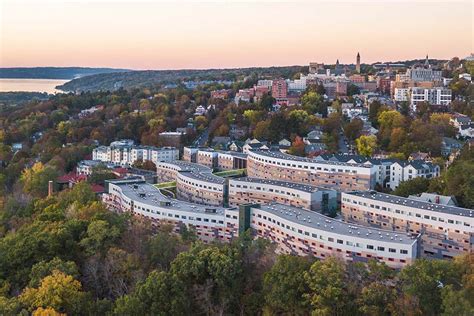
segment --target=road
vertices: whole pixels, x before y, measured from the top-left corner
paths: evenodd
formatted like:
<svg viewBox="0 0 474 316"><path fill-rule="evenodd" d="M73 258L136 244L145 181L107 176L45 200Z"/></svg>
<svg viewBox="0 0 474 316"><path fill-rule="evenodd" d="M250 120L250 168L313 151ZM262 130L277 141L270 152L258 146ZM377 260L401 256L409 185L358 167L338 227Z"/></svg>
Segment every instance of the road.
<svg viewBox="0 0 474 316"><path fill-rule="evenodd" d="M338 145L339 153L344 153L348 154L350 152L349 149L348 145L348 141L342 131L339 136L339 141Z"/></svg>
<svg viewBox="0 0 474 316"><path fill-rule="evenodd" d="M193 146L200 147L205 146L208 141L209 135L209 131L207 127L198 137L193 143Z"/></svg>
<svg viewBox="0 0 474 316"><path fill-rule="evenodd" d="M205 146L208 141L209 135L209 130L206 128L198 137L194 142L193 145L198 147Z"/></svg>

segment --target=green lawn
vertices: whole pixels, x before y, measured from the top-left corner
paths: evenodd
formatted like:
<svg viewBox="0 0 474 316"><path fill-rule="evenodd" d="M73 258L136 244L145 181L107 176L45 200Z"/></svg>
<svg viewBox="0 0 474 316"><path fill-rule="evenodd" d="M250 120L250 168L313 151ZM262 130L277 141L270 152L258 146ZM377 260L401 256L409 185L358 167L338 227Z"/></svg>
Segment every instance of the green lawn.
<svg viewBox="0 0 474 316"><path fill-rule="evenodd" d="M217 172L213 173L217 176L223 177L238 176L244 176L245 174L246 169L238 169L234 170L229 170Z"/></svg>
<svg viewBox="0 0 474 316"><path fill-rule="evenodd" d="M176 181L172 181L168 182L164 182L156 184L154 186L159 189L170 188L176 187Z"/></svg>

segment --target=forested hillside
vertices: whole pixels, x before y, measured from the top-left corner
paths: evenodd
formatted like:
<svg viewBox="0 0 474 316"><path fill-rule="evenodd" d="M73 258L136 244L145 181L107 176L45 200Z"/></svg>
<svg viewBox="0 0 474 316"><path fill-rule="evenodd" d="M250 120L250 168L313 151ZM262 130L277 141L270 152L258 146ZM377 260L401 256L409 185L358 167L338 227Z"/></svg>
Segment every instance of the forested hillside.
<svg viewBox="0 0 474 316"><path fill-rule="evenodd" d="M99 74L76 79L59 86L59 89L66 91L112 91L121 88L129 89L134 88L152 87L158 84L169 83L178 83L185 80L196 80L200 81L211 80L217 81L221 80L232 81L243 78L247 76L273 76L278 75L285 77L304 68L296 65L291 67L248 68L236 69L218 69L196 70L171 70L139 71L103 74Z"/></svg>
<svg viewBox="0 0 474 316"><path fill-rule="evenodd" d="M123 72L128 70L124 69L102 68L73 67L13 67L11 68L0 68L0 78L14 78L18 79L22 78L33 79L71 79L84 76L102 73Z"/></svg>

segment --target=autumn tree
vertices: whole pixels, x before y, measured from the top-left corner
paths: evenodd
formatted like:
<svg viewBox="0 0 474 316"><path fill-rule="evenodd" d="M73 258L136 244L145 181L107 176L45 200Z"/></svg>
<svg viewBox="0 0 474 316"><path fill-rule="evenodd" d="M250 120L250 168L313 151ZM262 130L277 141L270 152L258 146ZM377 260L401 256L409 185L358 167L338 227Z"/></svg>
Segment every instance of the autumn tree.
<svg viewBox="0 0 474 316"><path fill-rule="evenodd" d="M374 151L376 150L377 146L377 140L376 136L372 135L369 136L363 135L356 139L357 152L358 150L359 154L363 155L367 157L371 157Z"/></svg>

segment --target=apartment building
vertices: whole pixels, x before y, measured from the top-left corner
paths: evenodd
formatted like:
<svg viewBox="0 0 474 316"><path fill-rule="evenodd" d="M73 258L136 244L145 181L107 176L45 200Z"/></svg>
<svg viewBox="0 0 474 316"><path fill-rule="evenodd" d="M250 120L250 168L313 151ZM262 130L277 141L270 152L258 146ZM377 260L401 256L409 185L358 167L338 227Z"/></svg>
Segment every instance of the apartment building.
<svg viewBox="0 0 474 316"><path fill-rule="evenodd" d="M174 233L179 233L184 226L194 229L199 239L206 243L217 240L229 242L249 228L256 237L265 238L276 244L279 252L300 255L311 255L320 259L336 256L344 260L363 262L373 259L384 262L390 267L399 268L411 263L417 256L418 238L384 230L369 228L332 219L321 214L295 207L273 203L266 205L250 204L242 205L239 209L203 206L166 197L155 187L139 180L111 180L106 182L106 192L103 196L103 201L110 210L117 212L128 212L151 220L154 226L172 225Z"/></svg>
<svg viewBox="0 0 474 316"><path fill-rule="evenodd" d="M221 170L242 169L246 168L247 158L247 154L238 152L230 151L219 151L206 147L184 147L183 154L183 160L190 162L194 162L206 166L210 168Z"/></svg>
<svg viewBox="0 0 474 316"><path fill-rule="evenodd" d="M342 215L346 222L351 222L384 229L393 230L405 235L416 235L421 234L420 256L443 258L451 258L457 255L473 252L474 238L474 210L466 209L458 207L432 203L385 194L372 191L354 192L342 193L341 200L341 209Z"/></svg>
<svg viewBox="0 0 474 316"><path fill-rule="evenodd" d="M198 238L206 243L217 240L227 242L238 236L238 210L219 207L213 207L200 205L174 199L165 196L155 187L143 181L137 180L111 180L106 182L106 192L103 196L102 200L110 210L118 212L128 212L138 216L150 219L155 227L159 227L163 225L172 225L174 233L179 233L183 226L195 229Z"/></svg>
<svg viewBox="0 0 474 316"><path fill-rule="evenodd" d="M414 87L409 89L410 100L410 104L413 111L416 111L417 104L421 102L427 102L433 105L439 105L446 106L450 104L452 99L452 90L447 88L440 87L430 88L426 88Z"/></svg>
<svg viewBox="0 0 474 316"><path fill-rule="evenodd" d="M283 99L287 98L288 94L288 86L287 82L283 79L277 79L272 81L272 97L278 100L279 99Z"/></svg>
<svg viewBox="0 0 474 316"><path fill-rule="evenodd" d="M269 180L247 177L240 178L231 178L229 181L229 206L238 206L242 204L253 203L263 204L274 202L326 213L336 210L337 206L337 191L329 189L321 188L305 184L295 183L284 181Z"/></svg>
<svg viewBox="0 0 474 316"><path fill-rule="evenodd" d="M162 161L170 161L179 159L179 150L174 147L164 147L142 146L138 146L128 143L126 144L114 142L109 146L100 146L94 149L92 155L93 160L116 163L123 165L131 165L135 162L149 160L155 163Z"/></svg>
<svg viewBox="0 0 474 316"><path fill-rule="evenodd" d="M157 166L157 178L159 182L163 182L176 181L179 172L183 171L187 172L206 173L212 173L212 169L198 164L180 160L174 160L176 161L164 162L158 162L156 166Z"/></svg>
<svg viewBox="0 0 474 316"><path fill-rule="evenodd" d="M176 184L176 193L178 198L195 203L216 206L223 206L227 204L228 194L228 184L225 178L213 175L212 173L208 173L187 171L182 171L177 173Z"/></svg>
<svg viewBox="0 0 474 316"><path fill-rule="evenodd" d="M432 163L421 160L413 160L411 161L397 161L390 165L390 174L388 182L388 186L393 190L399 186L401 182L410 180L416 178L421 177L430 179L431 178L438 177L440 174L440 167Z"/></svg>
<svg viewBox="0 0 474 316"><path fill-rule="evenodd" d="M218 153L215 151L211 149L199 149L196 155L196 161L197 163L208 167L212 169L218 168L217 167L217 159Z"/></svg>
<svg viewBox="0 0 474 316"><path fill-rule="evenodd" d="M290 155L277 151L268 151L256 150L249 152L247 163L247 175L250 177L293 182L318 186L344 191L357 190L366 190L373 189L376 183L376 168L370 165L354 163L346 163L327 161L319 161L312 159Z"/></svg>
<svg viewBox="0 0 474 316"><path fill-rule="evenodd" d="M258 237L268 239L276 244L278 253L282 253L305 256L310 255L320 259L336 256L346 261L366 262L371 258L385 263L392 268L400 268L412 262L417 257L418 247L418 238L414 236L409 236L390 231L375 229L347 223L327 217L319 213L275 203L264 205L241 205L240 210L239 232L245 231L248 227L252 229Z"/></svg>

